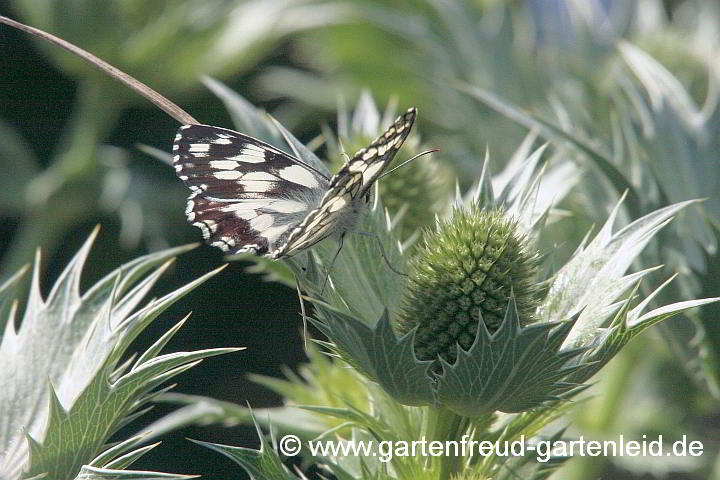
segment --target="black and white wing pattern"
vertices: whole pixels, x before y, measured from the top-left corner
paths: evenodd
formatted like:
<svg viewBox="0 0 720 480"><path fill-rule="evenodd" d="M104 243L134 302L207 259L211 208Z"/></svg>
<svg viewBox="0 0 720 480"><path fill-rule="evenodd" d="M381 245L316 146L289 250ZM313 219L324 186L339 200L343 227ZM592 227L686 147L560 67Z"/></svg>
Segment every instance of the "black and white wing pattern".
<svg viewBox="0 0 720 480"><path fill-rule="evenodd" d="M310 212L290 234L285 244L280 246L273 254L273 259L291 255L311 246L335 232L339 226L347 225L346 216L355 216L359 208L359 204L363 203L373 184L391 163L410 131L417 115L417 110L413 107L397 118L393 124L367 147L357 152L330 181L329 186L322 199L318 208Z"/></svg>
<svg viewBox="0 0 720 480"><path fill-rule="evenodd" d="M328 178L322 173L296 158L255 138L231 130L205 125L187 125L180 127L173 146L173 160L177 175L192 191L187 203L186 214L189 222L200 229L206 242L230 254L248 252L273 258L288 257L347 227L375 181L389 165L410 131L416 116L416 110L412 107L368 147L357 152L335 177Z"/></svg>
<svg viewBox="0 0 720 480"><path fill-rule="evenodd" d="M186 215L189 222L200 229L206 242L230 254L248 252L260 255L266 255L285 243L290 232L313 210L318 206L329 184L329 179L320 172L272 146L254 138L231 130L205 125L186 125L179 128L173 147L173 160L177 175L192 191L187 203Z"/></svg>

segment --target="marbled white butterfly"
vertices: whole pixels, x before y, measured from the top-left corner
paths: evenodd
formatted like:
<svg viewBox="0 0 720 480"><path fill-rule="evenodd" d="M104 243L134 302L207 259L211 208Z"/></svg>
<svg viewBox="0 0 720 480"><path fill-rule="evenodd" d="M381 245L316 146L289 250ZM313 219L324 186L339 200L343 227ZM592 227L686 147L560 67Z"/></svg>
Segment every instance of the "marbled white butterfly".
<svg viewBox="0 0 720 480"><path fill-rule="evenodd" d="M248 252L276 259L291 256L336 233L343 233L351 227L370 195L370 188L392 161L411 129L417 113L414 107L396 119L386 131L366 148L359 150L332 179L291 155L252 137L230 130L213 126L192 124L180 127L173 146L173 160L177 175L192 191L187 203L186 213L189 223L201 229L204 240L230 254Z"/></svg>

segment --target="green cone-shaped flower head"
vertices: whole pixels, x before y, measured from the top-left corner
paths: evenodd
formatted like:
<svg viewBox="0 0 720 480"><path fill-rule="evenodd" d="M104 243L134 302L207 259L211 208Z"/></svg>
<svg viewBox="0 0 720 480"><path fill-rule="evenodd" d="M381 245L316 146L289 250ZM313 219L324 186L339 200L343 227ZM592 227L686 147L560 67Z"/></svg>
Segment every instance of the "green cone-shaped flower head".
<svg viewBox="0 0 720 480"><path fill-rule="evenodd" d="M483 210L474 206L469 209L457 209L449 221L439 223L436 231L426 234L424 242L410 264L410 279L398 330L403 334L418 325L415 341L416 354L420 360L432 360L439 356L451 364L456 360L456 344L466 350L473 344L481 318L489 332L497 330L503 320L510 298L514 295L519 315L523 324L529 323L536 307L537 288L535 283L537 256L530 248L528 238L518 230L516 222L505 216L502 210Z"/></svg>

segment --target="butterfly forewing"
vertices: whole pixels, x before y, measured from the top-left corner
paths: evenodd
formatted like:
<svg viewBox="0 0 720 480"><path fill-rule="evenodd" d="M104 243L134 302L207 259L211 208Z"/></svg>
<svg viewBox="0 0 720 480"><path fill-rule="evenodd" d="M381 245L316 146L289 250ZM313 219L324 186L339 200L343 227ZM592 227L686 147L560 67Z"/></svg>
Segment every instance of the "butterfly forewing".
<svg viewBox="0 0 720 480"><path fill-rule="evenodd" d="M347 183L353 183L349 190L357 189L357 196L362 197L372 186L377 179L391 163L400 148L409 134L417 114L416 108L411 108L404 114L397 118L393 124L380 136L367 147L358 151L338 173L330 181L330 191L333 187Z"/></svg>
<svg viewBox="0 0 720 480"><path fill-rule="evenodd" d="M173 148L173 159L177 175L193 192L188 201L186 212L188 221L199 228L207 242L229 253L250 252L261 255L273 251L285 242L289 234L312 210L317 208L329 181L319 172L280 150L256 139L231 130L205 125L186 125L179 129Z"/></svg>
<svg viewBox="0 0 720 480"><path fill-rule="evenodd" d="M379 176L385 171L409 134L417 114L416 108L411 108L397 119L385 132L367 147L358 151L336 175L331 178L329 186L320 203L319 207L309 213L306 217L290 234L286 243L270 254L274 259L292 255L296 252L311 246L335 232L337 226L343 226L345 215L352 215L357 208L357 204L361 202Z"/></svg>

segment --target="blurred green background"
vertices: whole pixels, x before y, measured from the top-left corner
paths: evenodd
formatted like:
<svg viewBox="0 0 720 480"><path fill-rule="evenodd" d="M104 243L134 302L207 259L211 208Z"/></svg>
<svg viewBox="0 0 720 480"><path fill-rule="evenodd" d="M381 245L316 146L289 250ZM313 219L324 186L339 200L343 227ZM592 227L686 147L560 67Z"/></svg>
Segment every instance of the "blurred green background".
<svg viewBox="0 0 720 480"><path fill-rule="evenodd" d="M417 128L426 144L443 150L439 157L467 188L478 175L487 148L498 172L531 128L551 144L550 161L576 170L580 181L559 208L568 214L560 225L567 238L555 238L559 257L579 240L591 224L601 222L624 188L598 171L599 156L632 188L625 218L633 218L674 201L706 197L705 213L692 212L644 258L644 266L660 263L683 274L669 298L674 301L718 294L717 224L720 217L720 116L716 105L720 11L713 1L468 1L268 1L0 0L0 13L37 26L85 48L157 89L205 124L233 127L222 102L200 82L202 74L216 77L256 105L264 107L306 143L318 135L324 123L335 129L337 105L353 106L362 90L369 89L379 105L396 100L401 108L416 104L421 109ZM199 232L186 224L183 212L187 192L170 168L137 149L140 143L168 152L178 124L158 109L68 55L3 25L0 29L0 216L0 279L30 260L37 245L43 247L47 287L98 222L103 228L83 279L88 285L122 263L146 251L200 240ZM600 438L643 433L688 433L706 442L707 455L698 463L683 465L584 459L552 478L703 479L717 474L714 457L720 444L720 412L716 382L717 309L706 308L698 318L681 318L633 343L599 378L593 405L575 418L577 430ZM296 292L244 272L245 264L235 262L156 321L137 342L141 350L189 310L194 315L168 347L174 350L241 345L248 350L205 362L180 377L177 391L206 395L259 407L279 404L280 399L244 379L247 372L280 376L282 365L295 366L304 359ZM247 427L184 428L142 459L137 468L203 474L208 478L239 478L239 469L223 457L186 441L186 437L233 445L258 446L256 433ZM156 290L163 293L223 263L219 250L204 246L182 256ZM161 404L142 423L170 411ZM654 57L651 63L636 47Z"/></svg>

